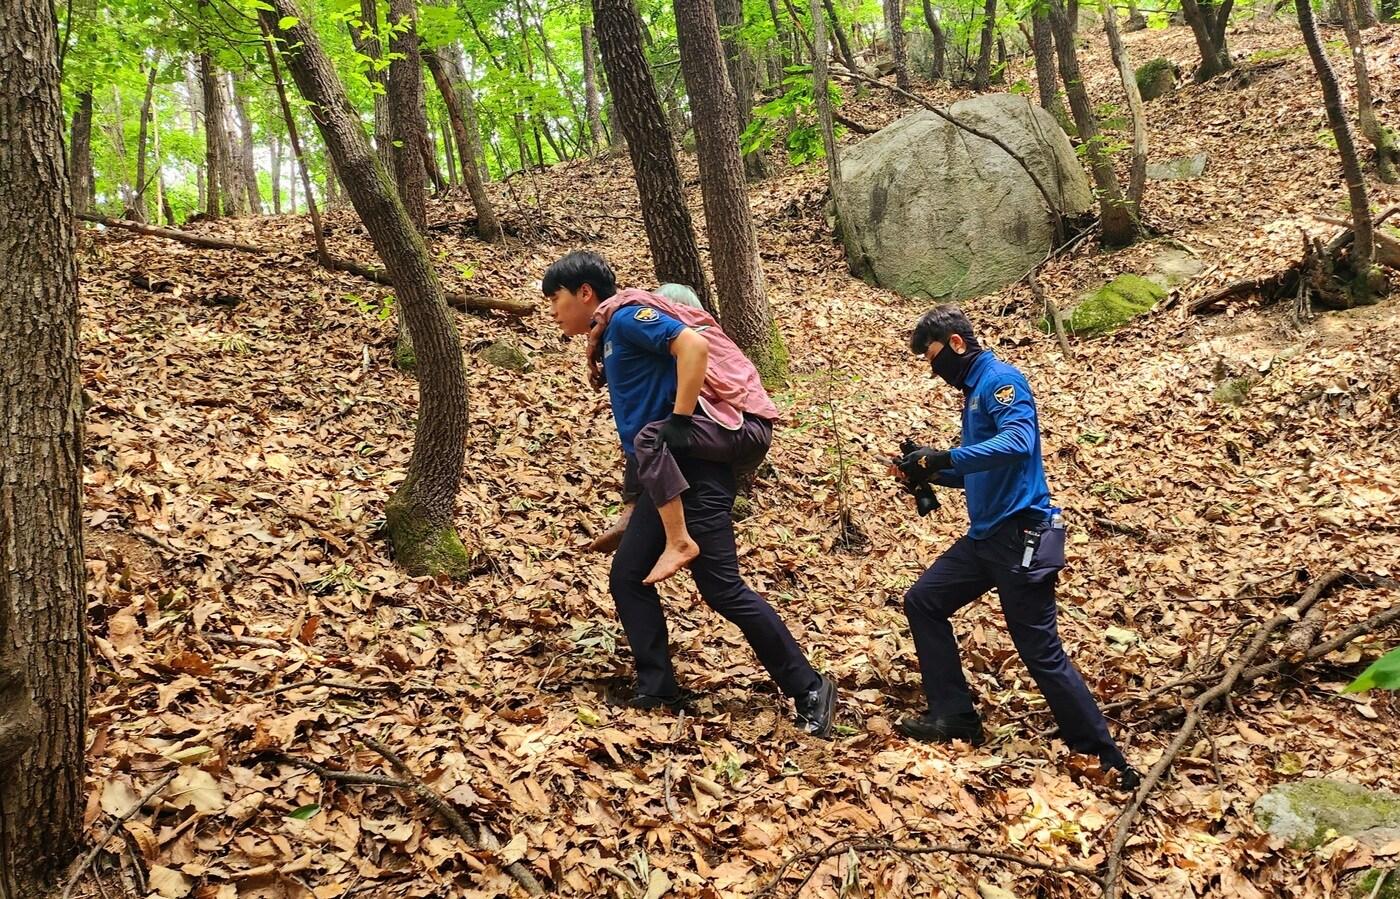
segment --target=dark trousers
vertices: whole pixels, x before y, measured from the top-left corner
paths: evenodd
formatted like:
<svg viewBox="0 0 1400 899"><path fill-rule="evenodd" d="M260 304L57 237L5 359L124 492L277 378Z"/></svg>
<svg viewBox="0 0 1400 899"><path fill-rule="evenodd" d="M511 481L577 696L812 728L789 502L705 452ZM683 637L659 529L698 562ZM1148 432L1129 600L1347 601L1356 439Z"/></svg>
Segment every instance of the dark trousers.
<svg viewBox="0 0 1400 899"><path fill-rule="evenodd" d="M753 471L760 465L772 445L773 422L746 413L739 428L732 430L723 427L697 409L693 419L691 445L686 455L715 462L733 464L736 474L741 477ZM634 454L625 454L626 462L622 495L624 503L632 503L645 490L657 505L663 505L683 493L690 486L680 468L677 457L659 439L660 430L665 423L664 419L645 425L634 438Z"/></svg>
<svg viewBox="0 0 1400 899"><path fill-rule="evenodd" d="M939 717L975 712L973 701L960 661L957 644L949 618L995 586L1013 643L1047 701L1067 745L1075 751L1099 756L1107 766L1124 764L1122 754L1108 732L1106 721L1082 678L1066 656L1056 628L1055 574L1038 582L1029 582L1027 575L1012 570L1021 560L1023 528L1013 519L982 541L964 536L938 558L906 593L904 604L916 648L930 712Z"/></svg>
<svg viewBox="0 0 1400 899"><path fill-rule="evenodd" d="M678 461L690 488L681 495L687 528L701 550L690 569L702 598L712 608L740 628L762 664L785 695L797 698L818 687L820 679L773 608L747 585L740 576L731 514L736 488L733 466L687 457ZM636 663L638 692L667 697L679 692L669 654L666 622L657 589L642 582L664 549L665 534L653 499L643 490L613 561L610 574L610 589Z"/></svg>

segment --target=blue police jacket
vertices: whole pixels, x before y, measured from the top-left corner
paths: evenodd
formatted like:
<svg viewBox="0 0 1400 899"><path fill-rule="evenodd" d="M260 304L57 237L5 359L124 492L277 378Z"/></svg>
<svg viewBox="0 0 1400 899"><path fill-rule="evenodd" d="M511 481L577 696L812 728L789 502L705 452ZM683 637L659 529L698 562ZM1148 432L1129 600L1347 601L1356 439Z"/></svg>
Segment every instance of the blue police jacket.
<svg viewBox="0 0 1400 899"><path fill-rule="evenodd" d="M1051 512L1050 497L1043 468L1037 412L1027 380L1017 368L996 358L990 351L983 350L971 365L965 380L961 446L951 450L953 470L941 472L934 482L965 490L970 523L968 537L983 540L1012 516L1031 514L1049 519Z"/></svg>

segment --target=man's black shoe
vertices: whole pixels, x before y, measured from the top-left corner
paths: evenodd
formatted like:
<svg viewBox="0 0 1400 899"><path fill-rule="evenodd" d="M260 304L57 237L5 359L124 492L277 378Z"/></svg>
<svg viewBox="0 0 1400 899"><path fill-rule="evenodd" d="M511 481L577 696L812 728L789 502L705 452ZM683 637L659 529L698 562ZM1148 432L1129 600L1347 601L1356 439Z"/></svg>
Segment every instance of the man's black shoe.
<svg viewBox="0 0 1400 899"><path fill-rule="evenodd" d="M1130 765L1125 764L1121 767L1115 769L1118 773L1117 789L1126 792L1135 792L1141 784L1142 778L1140 772Z"/></svg>
<svg viewBox="0 0 1400 899"><path fill-rule="evenodd" d="M898 722L897 729L906 736L926 742L951 742L955 740L967 741L974 746L981 746L985 741L980 717L976 713L939 717L926 713L921 716L906 718Z"/></svg>
<svg viewBox="0 0 1400 899"><path fill-rule="evenodd" d="M641 710L652 710L665 707L673 711L677 711L689 707L696 697L693 693L684 690L673 696L665 697L642 693L635 693L625 701L628 708Z"/></svg>
<svg viewBox="0 0 1400 899"><path fill-rule="evenodd" d="M821 676L821 682L819 686L796 700L796 725L806 733L822 738L830 737L833 727L837 693L835 681L826 676Z"/></svg>

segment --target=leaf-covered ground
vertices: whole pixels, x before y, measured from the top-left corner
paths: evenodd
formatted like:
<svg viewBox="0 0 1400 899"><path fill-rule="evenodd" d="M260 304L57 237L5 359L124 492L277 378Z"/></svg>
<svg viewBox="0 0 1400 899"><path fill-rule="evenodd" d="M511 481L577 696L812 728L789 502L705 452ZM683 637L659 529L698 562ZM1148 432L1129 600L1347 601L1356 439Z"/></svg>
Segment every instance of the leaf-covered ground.
<svg viewBox="0 0 1400 899"><path fill-rule="evenodd" d="M416 382L389 367L393 323L378 314L387 291L307 262L308 224L289 217L203 227L287 247L286 256L260 259L113 233L83 239L84 371L88 405L86 486L94 677L89 820L96 832L171 769L178 779L126 825L122 868L138 890L205 897L488 896L521 892L501 867L519 859L563 896L752 896L789 857L845 837L882 835L906 844L962 842L1092 867L1100 862L1123 797L1093 782L1043 731L1052 723L989 601L967 609L958 625L966 665L995 739L978 751L913 744L891 733L892 721L919 706L918 680L900 597L922 568L966 526L959 498L922 521L885 475L882 460L906 434L943 444L955 437L957 401L904 352L907 330L922 306L851 279L824 223L820 166L780 173L752 191L771 298L793 357L792 384L777 397L787 417L739 535L744 569L842 689L841 732L830 744L803 738L736 631L702 606L684 574L665 589L679 676L706 698L686 717L618 710L606 698L630 669L606 587L607 560L579 549L615 513L621 461L605 398L587 388L578 346L562 342L548 318L458 317L467 351L505 338L523 347L534 364L526 375L471 364L472 429L459 523L482 568L469 583L407 579L374 536L382 502L406 468L416 407ZM1171 735L1145 722L1174 695L1141 700L1152 687L1231 661L1250 631L1330 567L1400 575L1400 370L1396 304L1324 316L1298 331L1279 308L1192 319L1175 307L1065 357L1034 325L1041 312L1024 285L967 304L997 352L1023 366L1038 393L1050 486L1073 528L1060 625L1071 655L1104 703L1132 760L1146 769ZM1132 896L1327 896L1362 855L1345 842L1315 856L1289 852L1256 831L1249 804L1280 779L1322 774L1397 789L1395 702L1389 695L1339 696L1339 688L1396 636L1363 642L1291 678L1258 685L1215 714L1156 796L1128 851ZM1087 246L1046 266L1041 281L1060 303L1120 272L1141 271L1165 245L1187 248L1206 266L1184 297L1281 266L1346 202L1315 84L1295 28L1244 24L1230 36L1235 53L1269 63L1245 80L1218 79L1148 104L1153 155L1210 154L1203 180L1149 184L1147 218L1163 237L1111 256ZM493 187L517 236L494 248L461 235L465 200L436 204L434 248L446 280L470 291L535 300L543 266L570 247L593 246L611 256L624 283L651 284L626 160L574 164ZM1092 894L1088 882L993 861L871 852L825 860L802 896L976 896L980 886L1045 897ZM391 773L356 737L377 736L500 846L475 851L406 793L334 784L276 758L276 752L353 771ZM1325 601L1330 633L1398 600L1395 589L1345 586ZM1377 97L1400 103L1400 29L1368 32ZM1189 70L1195 49L1185 28L1127 36L1136 61L1163 53ZM1122 104L1100 35L1088 34L1087 77L1098 102ZM338 253L373 258L354 215L333 211L331 241ZM848 102L849 115L880 124L901 112L884 96ZM172 282L156 294L130 284L136 272ZM789 896L812 866L803 862L775 890ZM843 502L857 539L842 545Z"/></svg>

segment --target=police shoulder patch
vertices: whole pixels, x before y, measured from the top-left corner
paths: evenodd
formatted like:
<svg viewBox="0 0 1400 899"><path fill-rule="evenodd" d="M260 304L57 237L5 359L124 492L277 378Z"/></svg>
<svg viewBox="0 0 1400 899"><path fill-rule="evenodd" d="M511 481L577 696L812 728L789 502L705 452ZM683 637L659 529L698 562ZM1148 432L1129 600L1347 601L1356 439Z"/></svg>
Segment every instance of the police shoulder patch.
<svg viewBox="0 0 1400 899"><path fill-rule="evenodd" d="M657 320L658 316L658 312L654 309L650 307L641 307L635 314L634 319L641 322L648 322Z"/></svg>
<svg viewBox="0 0 1400 899"><path fill-rule="evenodd" d="M1007 384L995 390L994 395L995 399L1002 405L1008 405L1015 399L1016 393L1014 384Z"/></svg>

